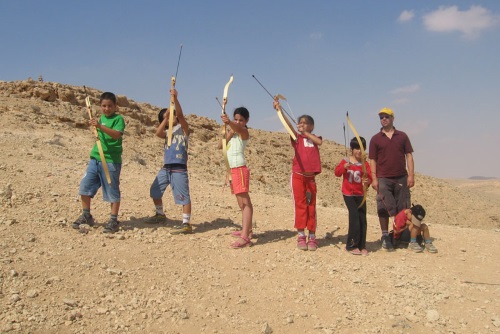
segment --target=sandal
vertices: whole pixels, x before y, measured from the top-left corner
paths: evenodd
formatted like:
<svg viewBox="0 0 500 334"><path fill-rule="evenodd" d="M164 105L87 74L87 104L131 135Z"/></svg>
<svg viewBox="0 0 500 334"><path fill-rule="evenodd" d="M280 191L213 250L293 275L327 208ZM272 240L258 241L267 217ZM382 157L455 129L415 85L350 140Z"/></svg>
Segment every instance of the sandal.
<svg viewBox="0 0 500 334"><path fill-rule="evenodd" d="M358 248L349 250L349 249L346 248L345 250L350 253L354 255L362 255L362 250L361 252Z"/></svg>
<svg viewBox="0 0 500 334"><path fill-rule="evenodd" d="M240 238L241 234L241 230L237 230L239 231L235 231L231 233L231 236L236 238ZM251 230L248 235L248 238L251 239L253 238L253 234Z"/></svg>
<svg viewBox="0 0 500 334"><path fill-rule="evenodd" d="M240 236L238 240L230 244L230 247L234 249L244 248L248 246L249 247L251 247L253 244L250 239L251 238L245 238L241 236ZM242 239L243 241L243 242L241 241Z"/></svg>
<svg viewBox="0 0 500 334"><path fill-rule="evenodd" d="M362 248L361 253L363 256L368 256L369 255L369 251L367 249L363 249Z"/></svg>

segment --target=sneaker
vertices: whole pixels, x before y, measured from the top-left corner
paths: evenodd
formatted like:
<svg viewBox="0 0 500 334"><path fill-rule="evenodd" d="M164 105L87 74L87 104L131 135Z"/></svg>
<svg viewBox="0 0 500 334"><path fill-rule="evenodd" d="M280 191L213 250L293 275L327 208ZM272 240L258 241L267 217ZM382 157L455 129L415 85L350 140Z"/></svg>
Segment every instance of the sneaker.
<svg viewBox="0 0 500 334"><path fill-rule="evenodd" d="M117 220L111 219L110 219L106 225L104 227L103 233L114 233L119 231L119 223Z"/></svg>
<svg viewBox="0 0 500 334"><path fill-rule="evenodd" d="M192 233L192 227L190 224L186 223L179 226L174 226L171 231L170 233L175 235L180 234L188 234Z"/></svg>
<svg viewBox="0 0 500 334"><path fill-rule="evenodd" d="M316 238L312 238L312 239L310 238L307 243L307 249L310 251L316 251L318 247L317 243Z"/></svg>
<svg viewBox="0 0 500 334"><path fill-rule="evenodd" d="M383 235L381 239L382 243L382 248L388 251L393 251L394 249L394 248L390 240L390 237L387 235L384 236Z"/></svg>
<svg viewBox="0 0 500 334"><path fill-rule="evenodd" d="M410 242L408 246L408 249L413 250L411 251L417 252L419 253L423 251L423 249L418 243L414 242Z"/></svg>
<svg viewBox="0 0 500 334"><path fill-rule="evenodd" d="M165 223L167 219L166 216L167 215L156 213L154 216L150 217L145 220L145 223L152 224L156 224Z"/></svg>
<svg viewBox="0 0 500 334"><path fill-rule="evenodd" d="M94 220L91 214L89 217L87 217L83 214L72 224L72 228L77 229L79 229L81 224L86 224L90 226L93 226L94 224Z"/></svg>
<svg viewBox="0 0 500 334"><path fill-rule="evenodd" d="M436 247L431 243L425 243L425 248L428 252L433 253L437 253L438 251Z"/></svg>
<svg viewBox="0 0 500 334"><path fill-rule="evenodd" d="M306 236L299 236L297 240L297 248L301 250L308 250L308 246L306 240Z"/></svg>

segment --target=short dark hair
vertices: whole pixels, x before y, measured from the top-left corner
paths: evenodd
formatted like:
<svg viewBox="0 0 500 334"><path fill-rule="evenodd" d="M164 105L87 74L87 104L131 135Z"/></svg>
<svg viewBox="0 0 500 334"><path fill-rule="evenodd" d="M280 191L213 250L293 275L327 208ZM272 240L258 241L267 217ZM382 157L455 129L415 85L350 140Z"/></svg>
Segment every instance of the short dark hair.
<svg viewBox="0 0 500 334"><path fill-rule="evenodd" d="M163 121L165 113L169 110L168 108L164 108L163 110L162 108L158 114L158 120L160 124ZM174 111L174 116L176 115L176 111Z"/></svg>
<svg viewBox="0 0 500 334"><path fill-rule="evenodd" d="M105 92L101 94L100 98L100 102L102 102L104 100L111 100L115 105L117 104L117 100L115 94L110 92Z"/></svg>
<svg viewBox="0 0 500 334"><path fill-rule="evenodd" d="M360 149L360 145L356 137L355 137L351 139L350 144L350 148L353 149ZM363 149L366 150L366 140L362 137L360 137L361 143L362 141Z"/></svg>
<svg viewBox="0 0 500 334"><path fill-rule="evenodd" d="M158 114L158 119L159 123L162 123L164 116L168 109L166 108L163 109L162 108Z"/></svg>
<svg viewBox="0 0 500 334"><path fill-rule="evenodd" d="M308 123L314 126L314 119L309 115L303 115L299 116L297 120L298 122L299 123L301 119L305 119L307 123Z"/></svg>

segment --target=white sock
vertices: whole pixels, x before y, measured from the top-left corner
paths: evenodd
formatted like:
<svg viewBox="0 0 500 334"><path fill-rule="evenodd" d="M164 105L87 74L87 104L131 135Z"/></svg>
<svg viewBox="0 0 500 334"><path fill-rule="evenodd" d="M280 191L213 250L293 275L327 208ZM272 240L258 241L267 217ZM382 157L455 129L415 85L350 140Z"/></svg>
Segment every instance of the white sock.
<svg viewBox="0 0 500 334"><path fill-rule="evenodd" d="M164 211L163 210L163 205L155 205L156 213L161 215L165 215Z"/></svg>
<svg viewBox="0 0 500 334"><path fill-rule="evenodd" d="M189 224L190 222L191 214L189 214L183 213L182 215L183 221L182 219L182 224Z"/></svg>

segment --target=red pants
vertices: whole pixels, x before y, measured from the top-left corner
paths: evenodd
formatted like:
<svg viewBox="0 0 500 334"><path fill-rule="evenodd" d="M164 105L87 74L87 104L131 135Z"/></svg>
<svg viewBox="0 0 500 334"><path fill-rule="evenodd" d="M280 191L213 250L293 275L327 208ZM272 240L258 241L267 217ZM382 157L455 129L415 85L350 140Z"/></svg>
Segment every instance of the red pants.
<svg viewBox="0 0 500 334"><path fill-rule="evenodd" d="M314 175L310 176L306 176L292 172L291 179L291 188L294 201L295 215L295 219L294 228L301 230L306 229L313 233L316 231L316 199L317 189ZM308 197L307 193L310 193L310 199L308 204Z"/></svg>

